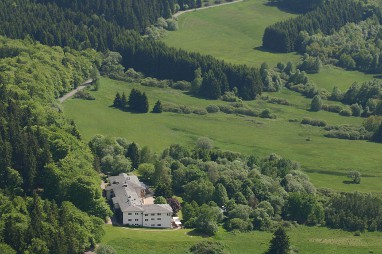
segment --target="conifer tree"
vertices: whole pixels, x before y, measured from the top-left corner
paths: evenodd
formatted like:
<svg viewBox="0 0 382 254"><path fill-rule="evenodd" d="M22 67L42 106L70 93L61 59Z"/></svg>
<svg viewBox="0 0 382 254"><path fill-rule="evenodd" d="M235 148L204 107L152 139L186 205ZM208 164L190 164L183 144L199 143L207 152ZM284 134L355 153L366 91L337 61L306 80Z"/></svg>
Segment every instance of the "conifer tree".
<svg viewBox="0 0 382 254"><path fill-rule="evenodd" d="M128 101L127 101L125 93L123 93L121 99L121 106L120 106L122 109L126 108L127 104L128 106Z"/></svg>
<svg viewBox="0 0 382 254"><path fill-rule="evenodd" d="M160 100L158 100L154 106L152 112L155 113L162 113L163 109L162 108L162 104Z"/></svg>
<svg viewBox="0 0 382 254"><path fill-rule="evenodd" d="M117 93L114 100L113 105L113 107L120 108L121 106L121 96L118 91Z"/></svg>
<svg viewBox="0 0 382 254"><path fill-rule="evenodd" d="M289 238L286 234L285 229L284 229L281 227L275 231L275 232L271 241L270 242L270 246L266 254L285 254L289 253L289 248L290 244L289 242Z"/></svg>
<svg viewBox="0 0 382 254"><path fill-rule="evenodd" d="M132 167L135 169L137 169L139 165L140 161L139 150L137 145L133 142L134 143L130 144L126 153L126 157L129 157L132 163Z"/></svg>

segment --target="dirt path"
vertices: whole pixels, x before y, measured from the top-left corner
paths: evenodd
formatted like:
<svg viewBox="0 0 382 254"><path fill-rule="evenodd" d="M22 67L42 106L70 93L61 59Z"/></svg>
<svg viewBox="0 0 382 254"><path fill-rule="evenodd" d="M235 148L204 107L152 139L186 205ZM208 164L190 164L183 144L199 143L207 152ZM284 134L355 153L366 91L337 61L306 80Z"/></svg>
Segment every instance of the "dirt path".
<svg viewBox="0 0 382 254"><path fill-rule="evenodd" d="M79 86L75 89L66 94L60 98L58 99L60 103L62 103L66 100L73 96L74 95L78 92L82 90L86 87L91 84L93 80L91 79L88 80L84 82Z"/></svg>
<svg viewBox="0 0 382 254"><path fill-rule="evenodd" d="M181 15L185 13L195 11L211 8L217 7L225 5L232 4L244 1L242 0L236 0L238 1L229 2L215 5L203 7L195 9L186 10L184 11L180 11L174 14L173 17L176 18Z"/></svg>

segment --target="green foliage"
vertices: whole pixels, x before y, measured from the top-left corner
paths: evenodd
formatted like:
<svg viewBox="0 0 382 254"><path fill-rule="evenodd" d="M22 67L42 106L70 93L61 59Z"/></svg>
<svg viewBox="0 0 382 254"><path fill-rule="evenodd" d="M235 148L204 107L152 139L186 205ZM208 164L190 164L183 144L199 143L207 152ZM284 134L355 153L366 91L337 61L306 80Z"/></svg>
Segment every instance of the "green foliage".
<svg viewBox="0 0 382 254"><path fill-rule="evenodd" d="M312 100L310 108L313 111L320 111L322 107L322 100L320 96L319 95L315 95Z"/></svg>
<svg viewBox="0 0 382 254"><path fill-rule="evenodd" d="M157 196L154 201L154 204L167 204L167 203L166 199L162 196Z"/></svg>
<svg viewBox="0 0 382 254"><path fill-rule="evenodd" d="M326 214L326 225L333 228L340 228L353 231L358 230L362 231L367 230L372 231L381 230L381 215L382 203L381 198L374 194L367 194L356 192L350 193L339 193L330 198L329 206L328 206Z"/></svg>
<svg viewBox="0 0 382 254"><path fill-rule="evenodd" d="M222 244L218 242L204 241L202 241L190 247L190 251L191 253L200 254L224 254L224 248Z"/></svg>
<svg viewBox="0 0 382 254"><path fill-rule="evenodd" d="M162 104L160 100L158 100L155 104L152 111L154 113L162 113L163 109L162 108Z"/></svg>
<svg viewBox="0 0 382 254"><path fill-rule="evenodd" d="M196 220L196 229L200 232L211 236L216 234L218 230L218 223L221 222L223 216L221 211L218 207L214 206L209 206L205 204L203 204L200 208L199 215Z"/></svg>
<svg viewBox="0 0 382 254"><path fill-rule="evenodd" d="M138 167L140 163L140 158L139 149L135 142L134 142L129 145L127 150L126 153L126 157L128 157L130 159L132 166L134 169L138 169Z"/></svg>
<svg viewBox="0 0 382 254"><path fill-rule="evenodd" d="M324 221L324 210L322 206L314 195L310 194L304 194L295 192L289 195L287 204L285 208L285 215L288 219L297 221L298 223L302 224L306 223L312 225L319 224Z"/></svg>
<svg viewBox="0 0 382 254"><path fill-rule="evenodd" d="M268 251L267 250L266 254L285 254L289 253L289 246L290 248L289 238L286 233L285 231L286 230L281 227L275 231L275 232L271 241L270 240L270 245Z"/></svg>
<svg viewBox="0 0 382 254"><path fill-rule="evenodd" d="M103 244L98 246L95 252L97 254L115 254L117 253L113 247L109 245L103 245Z"/></svg>
<svg viewBox="0 0 382 254"><path fill-rule="evenodd" d="M314 10L303 15L301 15L294 19L291 19L274 24L266 28L263 37L263 47L272 50L279 52L293 52L302 48L301 42L302 40L299 36L300 31L306 31L310 34L314 34L318 30L322 31L325 34L329 34L333 29L336 30L349 22L358 22L362 20L363 16L363 7L358 1L337 0L339 1L326 1L320 6ZM335 19L338 22L330 22Z"/></svg>
<svg viewBox="0 0 382 254"><path fill-rule="evenodd" d="M348 171L347 177L351 179L353 183L358 184L360 184L361 180L361 173L357 171L350 171L349 173Z"/></svg>

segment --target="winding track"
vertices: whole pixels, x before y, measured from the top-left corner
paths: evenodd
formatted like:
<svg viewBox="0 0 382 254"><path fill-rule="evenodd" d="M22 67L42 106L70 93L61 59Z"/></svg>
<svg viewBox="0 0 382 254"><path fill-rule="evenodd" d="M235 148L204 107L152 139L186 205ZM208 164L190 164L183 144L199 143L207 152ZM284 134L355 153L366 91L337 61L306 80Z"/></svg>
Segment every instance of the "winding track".
<svg viewBox="0 0 382 254"><path fill-rule="evenodd" d="M78 92L82 90L93 82L93 81L94 80L90 79L84 82L79 86L75 89L66 94L58 99L60 103L62 103L66 100L68 99L74 95Z"/></svg>

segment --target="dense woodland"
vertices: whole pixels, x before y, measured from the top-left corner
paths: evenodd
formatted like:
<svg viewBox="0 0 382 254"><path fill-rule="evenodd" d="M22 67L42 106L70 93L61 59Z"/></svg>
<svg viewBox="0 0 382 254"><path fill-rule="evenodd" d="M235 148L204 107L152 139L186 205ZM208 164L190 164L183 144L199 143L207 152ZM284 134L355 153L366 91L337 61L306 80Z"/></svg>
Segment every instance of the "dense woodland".
<svg viewBox="0 0 382 254"><path fill-rule="evenodd" d="M161 79L165 79L193 81L195 77L195 71L200 67L202 75L208 76L210 83L204 83L200 90L200 95L214 100L226 91L237 87L240 96L244 99L254 99L262 90L262 83L257 69L241 65L232 65L208 56L168 47L163 43L148 39L143 39L137 32L125 29L114 23L105 20L102 16L90 15L68 9L61 8L54 4L43 5L27 0L21 0L15 1L5 0L0 3L0 34L13 38L24 38L29 36L43 44L65 46L76 49L80 49L92 47L102 51L108 49L119 52L123 58L122 63L125 68L133 68L147 75Z"/></svg>
<svg viewBox="0 0 382 254"><path fill-rule="evenodd" d="M95 155L99 158L101 168L106 174L111 170L114 174L138 169L141 179L155 188L156 200L165 200L178 211L180 205L174 200L173 195L181 197L184 201L181 205L184 227L194 228L203 233L210 235L214 235L221 224L228 230L248 231L252 230L271 231L282 225L291 227L294 223L310 225L325 225L329 227L355 231L371 230L370 231L382 230L382 199L377 195L357 193L336 193L329 190L318 190L311 184L307 175L303 173L298 163L292 161L275 154L264 157L253 156L245 156L239 153L224 151L214 148L213 143L210 139L203 137L197 140L195 146L190 148L176 144L172 145L160 155L155 154L147 147L139 148L139 146L122 138L113 138L97 135L90 142L90 146ZM120 166L123 160L126 164L125 168Z"/></svg>
<svg viewBox="0 0 382 254"><path fill-rule="evenodd" d="M0 95L0 196L0 241L8 245L19 253L23 253L28 250L32 253L79 253L92 246L101 239L103 219L111 213L100 193L98 173L93 168L93 157L88 147L82 141L74 123L65 119L62 114L59 106L55 104L55 97L71 89L87 78L100 61L100 55L93 50L88 50L81 52L57 47L51 48L28 40L20 41L12 40L0 37L1 90Z"/></svg>
<svg viewBox="0 0 382 254"><path fill-rule="evenodd" d="M276 23L266 28L263 37L263 47L266 49L279 52L288 52L299 51L301 47L301 39L298 34L302 31L306 31L310 34L314 34L320 31L324 34L329 34L345 25L347 22L355 22L357 23L364 18L364 8L360 2L345 0L338 0L334 1L327 1L312 11L294 18Z"/></svg>

